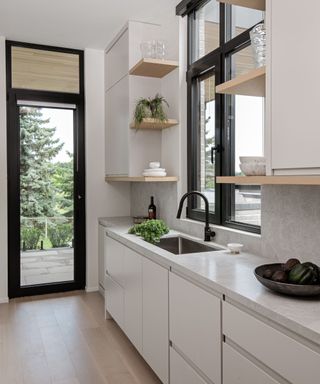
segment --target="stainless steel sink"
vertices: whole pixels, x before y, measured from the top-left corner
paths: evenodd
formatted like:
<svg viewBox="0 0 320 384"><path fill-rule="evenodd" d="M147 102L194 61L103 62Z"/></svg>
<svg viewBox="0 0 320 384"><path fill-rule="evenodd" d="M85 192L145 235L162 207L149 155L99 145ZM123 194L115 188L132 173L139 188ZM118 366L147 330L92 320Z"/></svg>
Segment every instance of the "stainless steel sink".
<svg viewBox="0 0 320 384"><path fill-rule="evenodd" d="M216 247L206 245L180 236L174 237L166 237L161 239L160 242L155 244L156 245L161 248L176 255L180 255L185 254L218 251L223 250Z"/></svg>

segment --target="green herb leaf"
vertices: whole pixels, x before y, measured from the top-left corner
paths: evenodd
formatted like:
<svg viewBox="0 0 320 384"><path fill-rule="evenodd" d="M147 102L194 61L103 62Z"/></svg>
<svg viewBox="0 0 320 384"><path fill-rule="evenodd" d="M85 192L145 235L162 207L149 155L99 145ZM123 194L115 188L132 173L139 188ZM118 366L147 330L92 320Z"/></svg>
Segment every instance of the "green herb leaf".
<svg viewBox="0 0 320 384"><path fill-rule="evenodd" d="M140 236L146 241L153 244L159 242L161 237L169 232L169 228L168 227L163 220L147 220L147 221L140 224L135 225L129 229L128 233L130 234L134 234L138 236Z"/></svg>

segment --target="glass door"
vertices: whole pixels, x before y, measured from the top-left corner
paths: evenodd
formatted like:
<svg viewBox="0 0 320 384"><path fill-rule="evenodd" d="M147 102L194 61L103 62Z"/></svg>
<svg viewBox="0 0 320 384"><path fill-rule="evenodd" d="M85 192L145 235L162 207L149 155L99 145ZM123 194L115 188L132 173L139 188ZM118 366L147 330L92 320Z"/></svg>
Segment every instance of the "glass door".
<svg viewBox="0 0 320 384"><path fill-rule="evenodd" d="M83 132L79 123L79 107L75 104L66 104L28 100L17 100L13 109L15 116L13 130L8 136L8 143L13 151L8 155L9 171L9 259L10 272L9 279L10 297L55 292L84 288L85 280L84 191L84 177Z"/></svg>
<svg viewBox="0 0 320 384"><path fill-rule="evenodd" d="M75 106L68 106L59 108L36 106L23 102L18 102L20 137L20 236L20 287L74 281L74 110Z"/></svg>

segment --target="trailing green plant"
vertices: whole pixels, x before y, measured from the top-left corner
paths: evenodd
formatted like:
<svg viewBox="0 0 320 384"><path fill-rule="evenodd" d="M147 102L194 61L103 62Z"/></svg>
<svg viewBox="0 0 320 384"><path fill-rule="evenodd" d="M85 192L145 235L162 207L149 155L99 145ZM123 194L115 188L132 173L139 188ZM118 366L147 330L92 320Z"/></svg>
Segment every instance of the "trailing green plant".
<svg viewBox="0 0 320 384"><path fill-rule="evenodd" d="M134 234L138 236L140 236L146 241L153 244L159 242L161 237L169 232L169 228L168 227L163 220L147 220L147 221L140 224L135 225L129 229L129 234Z"/></svg>
<svg viewBox="0 0 320 384"><path fill-rule="evenodd" d="M63 223L65 224L59 224L48 227L48 236L50 240L53 247L54 248L65 247L69 246L70 242L72 241L73 235L73 228L72 224L68 223Z"/></svg>
<svg viewBox="0 0 320 384"><path fill-rule="evenodd" d="M169 107L169 105L165 98L159 94L155 94L157 95L153 98L142 98L138 101L135 109L134 118L137 125L141 124L144 118L153 118L161 122L168 121L167 116L164 110L164 104Z"/></svg>
<svg viewBox="0 0 320 384"><path fill-rule="evenodd" d="M27 250L34 250L36 249L40 239L42 232L40 228L34 227L22 226L21 231L21 239L23 243L23 248Z"/></svg>

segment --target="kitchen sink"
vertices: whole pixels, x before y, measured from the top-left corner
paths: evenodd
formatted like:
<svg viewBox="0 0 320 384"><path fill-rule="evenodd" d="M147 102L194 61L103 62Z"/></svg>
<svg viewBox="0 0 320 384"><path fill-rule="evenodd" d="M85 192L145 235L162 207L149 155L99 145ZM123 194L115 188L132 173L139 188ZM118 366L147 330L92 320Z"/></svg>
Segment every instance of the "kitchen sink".
<svg viewBox="0 0 320 384"><path fill-rule="evenodd" d="M209 252L216 251L220 251L223 249L212 246L210 246L179 236L174 237L166 237L159 240L161 241L155 245L158 247L176 255L188 254L193 253Z"/></svg>

